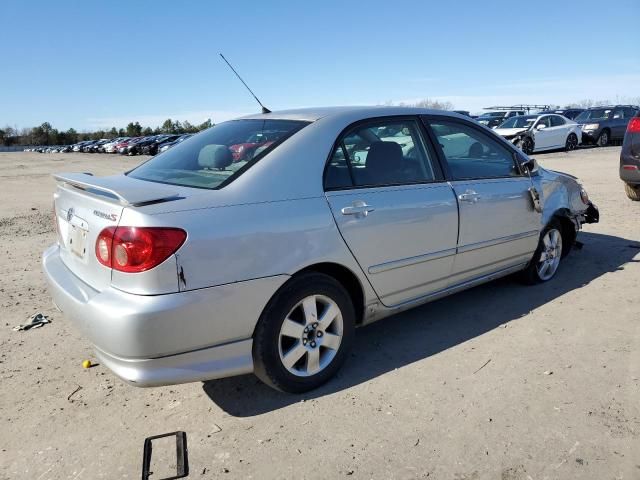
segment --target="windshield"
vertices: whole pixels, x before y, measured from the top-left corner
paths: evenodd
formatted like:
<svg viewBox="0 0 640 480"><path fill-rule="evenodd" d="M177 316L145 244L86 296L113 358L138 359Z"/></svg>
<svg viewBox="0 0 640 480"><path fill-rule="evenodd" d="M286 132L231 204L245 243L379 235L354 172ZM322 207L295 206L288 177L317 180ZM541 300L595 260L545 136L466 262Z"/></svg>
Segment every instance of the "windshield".
<svg viewBox="0 0 640 480"><path fill-rule="evenodd" d="M576 121L591 120L603 120L609 118L612 109L607 109L603 108L601 109L596 109L583 111L581 114L576 117Z"/></svg>
<svg viewBox="0 0 640 480"><path fill-rule="evenodd" d="M132 171L127 175L144 180L193 187L214 189L220 187L225 181L229 181L253 160L265 155L288 137L309 123L300 121L247 119L221 123L182 142L153 158ZM269 142L250 144L248 140L264 136L265 131L269 132Z"/></svg>
<svg viewBox="0 0 640 480"><path fill-rule="evenodd" d="M536 116L516 116L507 120L501 124L498 128L530 128L538 117Z"/></svg>

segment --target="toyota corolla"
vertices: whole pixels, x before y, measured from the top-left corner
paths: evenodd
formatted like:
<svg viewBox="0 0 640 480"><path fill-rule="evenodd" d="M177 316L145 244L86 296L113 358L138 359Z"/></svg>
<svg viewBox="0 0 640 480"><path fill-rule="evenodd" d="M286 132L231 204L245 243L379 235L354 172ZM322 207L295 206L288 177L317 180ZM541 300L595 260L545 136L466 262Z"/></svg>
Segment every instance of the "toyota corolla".
<svg viewBox="0 0 640 480"><path fill-rule="evenodd" d="M123 174L101 178L82 173L58 174L53 206L58 239L43 255L43 265L54 302L94 345L98 359L122 379L136 386L154 386L211 379L252 372L275 388L293 393L313 389L329 379L347 358L356 327L517 271L530 285L551 280L571 248L583 223L598 221L598 211L574 177L547 170L487 128L460 114L398 107L340 107L266 113L220 123ZM267 133L273 142L256 150L250 158L235 162L231 147Z"/></svg>

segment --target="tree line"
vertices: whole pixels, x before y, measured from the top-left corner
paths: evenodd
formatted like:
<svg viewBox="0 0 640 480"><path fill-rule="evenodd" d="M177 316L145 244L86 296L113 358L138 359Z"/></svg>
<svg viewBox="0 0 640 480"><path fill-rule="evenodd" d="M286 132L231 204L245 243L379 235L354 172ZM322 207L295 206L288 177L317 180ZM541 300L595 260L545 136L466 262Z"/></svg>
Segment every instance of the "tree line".
<svg viewBox="0 0 640 480"><path fill-rule="evenodd" d="M15 127L7 126L0 129L0 143L6 146L17 145L70 145L86 140L110 139L120 137L134 137L161 134L174 134L195 133L211 127L215 124L209 119L202 123L197 125L192 124L188 121L181 122L167 119L162 125L153 129L149 127L144 127L138 122L131 122L124 128L112 128L108 130L98 130L90 132L79 132L72 127L65 131L54 128L49 122L45 122L38 126L19 130Z"/></svg>

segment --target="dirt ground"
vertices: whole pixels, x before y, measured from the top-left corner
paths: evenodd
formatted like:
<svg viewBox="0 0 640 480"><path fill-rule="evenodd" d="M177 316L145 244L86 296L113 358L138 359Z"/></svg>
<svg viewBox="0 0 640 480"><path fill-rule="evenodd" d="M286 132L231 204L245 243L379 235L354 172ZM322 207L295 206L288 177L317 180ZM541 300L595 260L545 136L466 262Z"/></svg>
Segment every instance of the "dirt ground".
<svg viewBox="0 0 640 480"><path fill-rule="evenodd" d="M587 226L580 236L585 248L569 255L553 282L525 288L509 277L359 329L352 355L338 377L319 390L300 396L277 393L249 376L163 388L141 389L125 385L102 366L84 370L81 361L95 358L88 344L52 306L40 268L40 254L54 239L51 215L53 172L80 171L106 174L124 171L142 159L107 155L18 153L0 154L0 268L3 274L0 286L0 479L89 479L140 478L143 441L148 436L178 430L187 431L191 478L220 478L491 479L640 479L640 205L627 199L617 175L619 147L536 155L541 165L579 176L601 212L601 223ZM37 310L53 317L53 323L36 330L16 332L11 329Z"/></svg>

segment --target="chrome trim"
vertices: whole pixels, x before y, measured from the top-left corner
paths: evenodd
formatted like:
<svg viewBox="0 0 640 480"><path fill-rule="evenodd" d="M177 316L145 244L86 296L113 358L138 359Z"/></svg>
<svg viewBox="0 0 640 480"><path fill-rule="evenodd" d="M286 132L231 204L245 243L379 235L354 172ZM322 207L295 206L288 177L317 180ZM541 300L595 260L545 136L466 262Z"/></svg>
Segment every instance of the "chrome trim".
<svg viewBox="0 0 640 480"><path fill-rule="evenodd" d="M498 238L490 240L466 245L457 247L457 253L463 253L475 250L497 245L508 242L540 235L538 230L532 230L534 231L525 232L508 236Z"/></svg>
<svg viewBox="0 0 640 480"><path fill-rule="evenodd" d="M405 267L454 255L456 252L456 248L453 248L427 254L387 262L369 267L367 271L371 274L376 274L399 268Z"/></svg>

